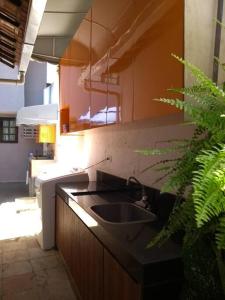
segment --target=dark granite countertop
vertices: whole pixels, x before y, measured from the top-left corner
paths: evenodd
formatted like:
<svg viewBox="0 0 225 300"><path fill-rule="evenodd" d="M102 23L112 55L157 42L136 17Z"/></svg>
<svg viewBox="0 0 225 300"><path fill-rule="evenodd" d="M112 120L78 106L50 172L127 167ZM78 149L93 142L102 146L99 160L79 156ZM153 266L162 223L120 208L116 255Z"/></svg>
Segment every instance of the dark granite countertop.
<svg viewBox="0 0 225 300"><path fill-rule="evenodd" d="M96 237L111 253L116 259L136 281L140 282L144 285L153 285L162 282L182 280L182 265L180 256L181 248L179 244L171 240L167 241L162 247L156 246L149 249L146 247L151 239L159 232L162 227L162 222L158 220L151 222L140 223L118 224L103 221L92 211L91 206L98 204L121 202L128 202L132 201L128 192L127 188L121 188L119 192L114 188L107 185L94 182L88 182L84 183L65 183L57 184L56 191L85 224Z"/></svg>

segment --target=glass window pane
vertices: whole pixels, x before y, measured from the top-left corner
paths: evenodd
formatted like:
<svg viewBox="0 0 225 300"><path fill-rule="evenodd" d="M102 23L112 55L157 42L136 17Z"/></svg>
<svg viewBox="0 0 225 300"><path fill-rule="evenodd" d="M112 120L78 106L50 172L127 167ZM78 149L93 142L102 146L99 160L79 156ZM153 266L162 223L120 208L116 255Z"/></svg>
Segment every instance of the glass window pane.
<svg viewBox="0 0 225 300"><path fill-rule="evenodd" d="M1 121L0 126L1 131L0 142L5 143L13 143L17 142L18 134L18 133L16 125L16 119L14 118L0 118Z"/></svg>
<svg viewBox="0 0 225 300"><path fill-rule="evenodd" d="M15 128L10 128L10 134L15 134L16 130Z"/></svg>
<svg viewBox="0 0 225 300"><path fill-rule="evenodd" d="M10 127L15 127L16 125L16 124L15 120L10 120Z"/></svg>
<svg viewBox="0 0 225 300"><path fill-rule="evenodd" d="M3 141L8 141L9 140L9 136L7 135L3 135Z"/></svg>
<svg viewBox="0 0 225 300"><path fill-rule="evenodd" d="M10 141L15 141L15 135L10 135L9 138Z"/></svg>
<svg viewBox="0 0 225 300"><path fill-rule="evenodd" d="M3 127L8 127L9 125L9 121L8 120L4 120L3 123Z"/></svg>

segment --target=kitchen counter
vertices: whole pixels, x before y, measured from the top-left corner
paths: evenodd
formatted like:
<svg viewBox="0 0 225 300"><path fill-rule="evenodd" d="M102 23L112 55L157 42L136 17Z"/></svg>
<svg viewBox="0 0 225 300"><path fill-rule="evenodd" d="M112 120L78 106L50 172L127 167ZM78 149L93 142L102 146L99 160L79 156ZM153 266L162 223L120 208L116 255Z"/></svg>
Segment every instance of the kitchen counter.
<svg viewBox="0 0 225 300"><path fill-rule="evenodd" d="M130 197L130 191L125 187L121 187L119 192L113 186L91 182L85 183L67 183L57 184L56 189L57 194L63 199L95 236L111 253L123 267L137 282L141 282L144 285L153 285L163 281L168 281L173 282L182 280L182 265L180 256L181 252L181 246L176 242L169 239L162 247L157 246L147 249L146 247L151 239L155 237L162 227L162 223L160 219L152 222L142 223L117 224L104 221L91 210L91 206L98 204L108 203L125 202L133 201Z"/></svg>

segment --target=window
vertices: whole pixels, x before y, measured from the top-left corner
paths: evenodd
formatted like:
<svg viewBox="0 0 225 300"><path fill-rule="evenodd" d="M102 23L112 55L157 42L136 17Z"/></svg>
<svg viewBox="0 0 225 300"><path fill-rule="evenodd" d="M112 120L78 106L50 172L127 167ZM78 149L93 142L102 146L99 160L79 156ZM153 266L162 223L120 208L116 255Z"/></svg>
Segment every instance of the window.
<svg viewBox="0 0 225 300"><path fill-rule="evenodd" d="M18 141L18 129L16 126L16 119L11 117L0 117L0 143L17 143Z"/></svg>

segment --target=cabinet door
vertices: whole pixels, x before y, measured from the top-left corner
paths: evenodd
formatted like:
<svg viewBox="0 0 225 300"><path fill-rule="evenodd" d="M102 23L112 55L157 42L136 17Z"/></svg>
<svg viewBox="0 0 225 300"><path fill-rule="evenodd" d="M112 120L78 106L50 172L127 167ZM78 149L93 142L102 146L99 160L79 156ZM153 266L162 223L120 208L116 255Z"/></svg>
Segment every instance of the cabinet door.
<svg viewBox="0 0 225 300"><path fill-rule="evenodd" d="M56 204L56 243L57 247L62 254L66 263L67 263L68 267L71 268L71 242L72 232L74 220L73 212L71 210L63 200L58 196L57 195Z"/></svg>
<svg viewBox="0 0 225 300"><path fill-rule="evenodd" d="M90 128L90 44L91 22L88 14L83 20L66 50L65 53L60 62L60 105L62 112L66 111L69 118L69 131L72 132ZM65 112L61 117L61 121L65 122L64 119ZM64 128L63 123L60 128Z"/></svg>
<svg viewBox="0 0 225 300"><path fill-rule="evenodd" d="M102 300L103 294L102 288L103 284L103 247L89 230L87 226L83 223L75 213L73 213L74 220L73 220L72 243L72 250L71 254L72 262L72 267L71 272L79 294L82 300ZM77 204L73 202L76 210Z"/></svg>
<svg viewBox="0 0 225 300"><path fill-rule="evenodd" d="M75 220L73 211L69 208L67 204L64 201L64 212L63 216L64 220L64 240L62 252L63 255L66 263L70 270L72 269L72 262L71 258L72 252L71 246L72 248L72 237Z"/></svg>
<svg viewBox="0 0 225 300"><path fill-rule="evenodd" d="M79 287L81 296L83 300L99 300L103 299L103 288L102 290L103 282L103 247L88 229L80 220L79 223L79 227L80 249L80 270Z"/></svg>
<svg viewBox="0 0 225 300"><path fill-rule="evenodd" d="M62 254L65 261L71 273L79 293L82 300L103 300L103 247L89 230L65 202L57 195L56 208L56 243L59 250Z"/></svg>
<svg viewBox="0 0 225 300"><path fill-rule="evenodd" d="M92 14L91 47L91 127L97 127L106 125L107 105L107 81L105 77L107 70L107 53L111 36L107 30L105 30L106 26L105 21L104 8L102 12L101 3L104 7L104 1L97 0L93 2L92 9Z"/></svg>
<svg viewBox="0 0 225 300"><path fill-rule="evenodd" d="M130 28L135 18L135 13L133 0L118 0L110 1L94 0L92 7L92 50L91 73L91 80L92 100L91 105L93 114L92 119L100 120L99 125L106 123L107 125L122 122L132 121L133 107L133 70L131 44L132 37L128 40L128 35L132 36ZM94 126L98 126L98 122L93 122Z"/></svg>
<svg viewBox="0 0 225 300"><path fill-rule="evenodd" d="M104 300L128 300L126 299L133 300L141 300L141 288L123 269L117 262L109 253L107 250L104 250Z"/></svg>
<svg viewBox="0 0 225 300"><path fill-rule="evenodd" d="M139 21L135 29L136 41L133 54L134 60L134 120L148 119L181 112L172 106L153 101L155 99L164 98L178 97L167 90L169 89L183 87L184 70L183 65L171 56L172 53L180 57L184 56L184 0L172 0L168 1L162 0L155 1L143 0L141 1L135 0L136 11L139 11Z"/></svg>
<svg viewBox="0 0 225 300"><path fill-rule="evenodd" d="M58 195L56 198L56 245L60 252L62 252L62 250L64 242L63 240L64 238L64 202Z"/></svg>

